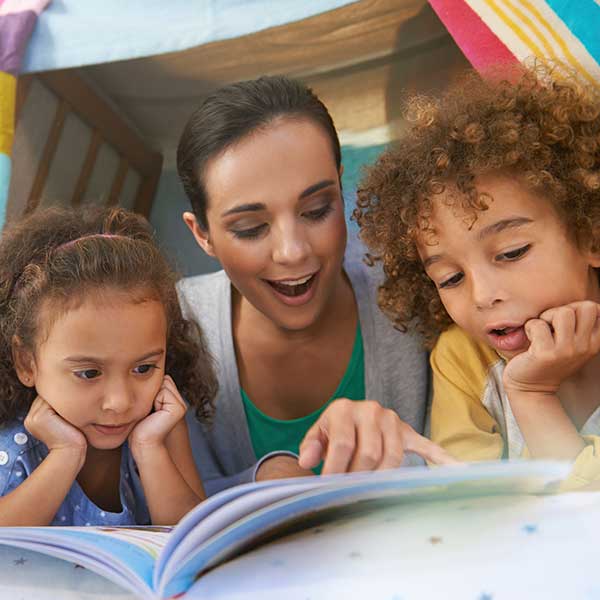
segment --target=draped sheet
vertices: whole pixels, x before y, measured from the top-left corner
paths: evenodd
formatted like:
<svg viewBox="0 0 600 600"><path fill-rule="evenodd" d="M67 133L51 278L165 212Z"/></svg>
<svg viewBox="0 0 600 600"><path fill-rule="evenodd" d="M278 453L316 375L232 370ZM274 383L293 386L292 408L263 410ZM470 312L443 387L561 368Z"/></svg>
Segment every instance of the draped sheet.
<svg viewBox="0 0 600 600"><path fill-rule="evenodd" d="M16 79L19 72L24 52L38 17L50 0L0 0L0 230L4 222L11 166L11 161L10 157L14 134L16 90Z"/></svg>
<svg viewBox="0 0 600 600"><path fill-rule="evenodd" d="M533 56L558 59L576 68L590 81L600 82L600 0L429 0L431 5L475 69L482 70L497 63L522 61Z"/></svg>

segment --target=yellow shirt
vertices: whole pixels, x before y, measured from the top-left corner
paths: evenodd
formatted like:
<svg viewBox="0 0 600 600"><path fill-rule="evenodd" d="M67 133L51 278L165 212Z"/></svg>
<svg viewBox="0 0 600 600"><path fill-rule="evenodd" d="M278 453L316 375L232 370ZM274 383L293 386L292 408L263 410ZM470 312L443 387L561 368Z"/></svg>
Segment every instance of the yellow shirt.
<svg viewBox="0 0 600 600"><path fill-rule="evenodd" d="M525 457L529 456L522 434L515 419L503 387L502 378L505 362L497 353L484 343L476 341L454 324L440 336L431 354L434 387L431 420L431 439L459 460L475 461ZM579 432L588 444L575 460L570 476L563 484L562 489L575 489L597 481L600 486L600 406L588 419Z"/></svg>

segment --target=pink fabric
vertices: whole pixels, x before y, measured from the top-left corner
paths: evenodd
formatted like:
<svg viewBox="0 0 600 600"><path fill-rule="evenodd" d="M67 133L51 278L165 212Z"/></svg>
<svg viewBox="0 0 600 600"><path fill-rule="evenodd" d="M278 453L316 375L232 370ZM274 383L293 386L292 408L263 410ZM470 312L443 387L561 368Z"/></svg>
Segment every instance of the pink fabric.
<svg viewBox="0 0 600 600"><path fill-rule="evenodd" d="M479 71L485 71L490 67L502 63L516 63L517 59L471 8L464 0L429 0L430 4L453 38L473 67Z"/></svg>
<svg viewBox="0 0 600 600"><path fill-rule="evenodd" d="M0 16L8 14L13 14L21 12L30 11L35 12L38 16L51 1L52 0L0 0Z"/></svg>

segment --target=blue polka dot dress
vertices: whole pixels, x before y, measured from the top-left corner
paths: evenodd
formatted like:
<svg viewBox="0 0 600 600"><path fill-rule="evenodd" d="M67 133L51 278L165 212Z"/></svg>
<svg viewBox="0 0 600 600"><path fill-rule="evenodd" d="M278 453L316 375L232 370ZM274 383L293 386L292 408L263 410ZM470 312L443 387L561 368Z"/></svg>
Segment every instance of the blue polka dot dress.
<svg viewBox="0 0 600 600"><path fill-rule="evenodd" d="M136 525L150 525L149 513L138 473L127 443L122 448L120 480L120 494L122 510L118 513L106 511L95 505L86 495L76 480L52 521L51 525L80 526L100 525L105 526ZM43 443L35 438L24 428L22 419L17 419L0 428L0 496L6 495L17 487L38 467L48 454L48 449Z"/></svg>

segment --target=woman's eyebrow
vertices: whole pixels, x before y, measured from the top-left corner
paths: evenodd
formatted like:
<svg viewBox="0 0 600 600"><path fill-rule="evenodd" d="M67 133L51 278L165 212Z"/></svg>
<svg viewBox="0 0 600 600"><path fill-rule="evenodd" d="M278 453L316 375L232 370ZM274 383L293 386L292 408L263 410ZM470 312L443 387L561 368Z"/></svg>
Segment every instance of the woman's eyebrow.
<svg viewBox="0 0 600 600"><path fill-rule="evenodd" d="M312 185L307 188L300 194L299 198L301 199L311 195L316 192L322 189L336 184L336 181L332 180L323 180L319 182Z"/></svg>
<svg viewBox="0 0 600 600"><path fill-rule="evenodd" d="M231 208L222 213L221 218L232 214L247 212L255 212L267 209L264 203L249 203L238 205Z"/></svg>

